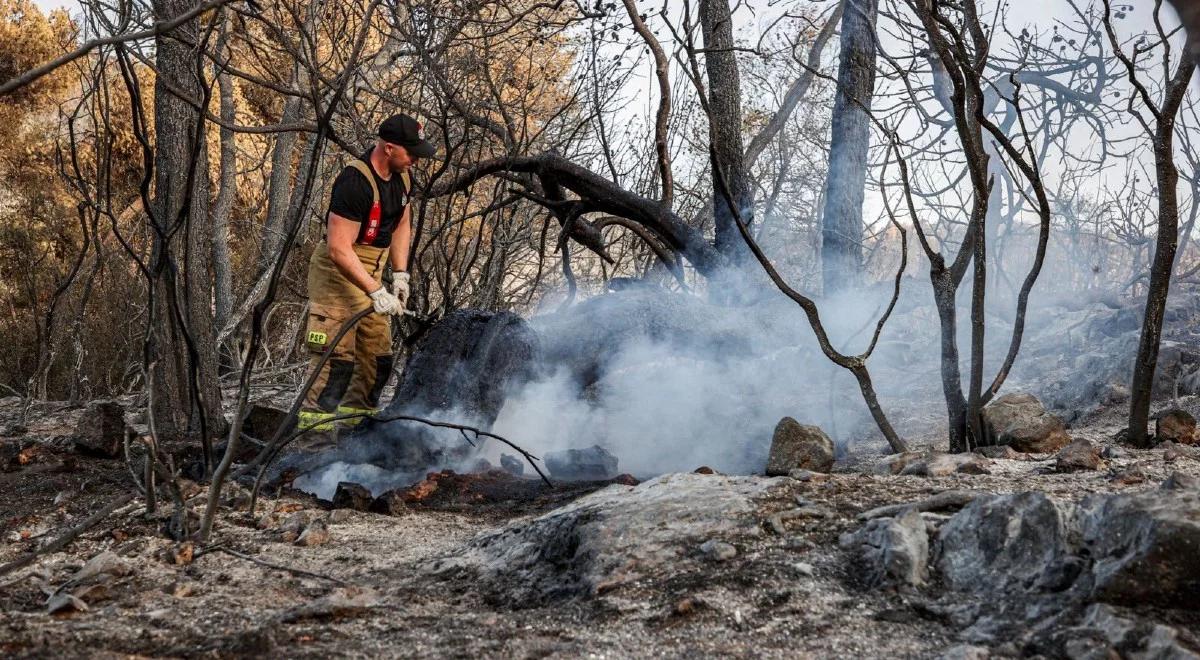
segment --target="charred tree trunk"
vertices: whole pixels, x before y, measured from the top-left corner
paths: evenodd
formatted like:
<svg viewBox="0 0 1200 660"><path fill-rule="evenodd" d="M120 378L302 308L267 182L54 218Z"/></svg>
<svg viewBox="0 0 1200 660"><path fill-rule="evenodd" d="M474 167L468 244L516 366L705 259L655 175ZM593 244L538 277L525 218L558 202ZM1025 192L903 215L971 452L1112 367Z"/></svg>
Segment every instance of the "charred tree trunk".
<svg viewBox="0 0 1200 660"><path fill-rule="evenodd" d="M259 274L269 271L273 265L287 229L285 223L287 213L291 206L289 192L292 188L294 150L297 140L297 133L289 131L279 134L272 149L271 164L271 172L269 177L266 220L263 227L258 264ZM301 97L291 96L284 102L281 123L286 124L296 123L301 114Z"/></svg>
<svg viewBox="0 0 1200 660"><path fill-rule="evenodd" d="M1196 65L1193 59L1183 56L1165 92L1165 98L1157 114L1153 146L1158 194L1158 228L1154 255L1151 264L1145 312L1130 391L1131 398L1127 437L1131 443L1144 446L1148 444L1147 429L1151 399L1166 305L1178 243L1179 211L1177 185L1179 177L1173 154L1175 121Z"/></svg>
<svg viewBox="0 0 1200 660"><path fill-rule="evenodd" d="M232 261L229 242L229 223L236 195L237 185L236 177L237 157L235 133L230 127L222 126L219 131L220 143L220 157L218 191L212 212L215 322L216 327L221 328L227 323L232 312L233 301L232 282ZM218 73L218 80L220 99L220 115L224 123L231 126L236 120L233 91L233 81L227 73ZM223 42L219 49L224 50Z"/></svg>
<svg viewBox="0 0 1200 660"><path fill-rule="evenodd" d="M868 112L873 98L875 71L875 47L874 32L877 13L877 0L843 0L842 25L837 91L832 119L831 148L828 172L824 190L825 207L822 216L822 263L823 289L826 296L858 287L861 281L863 220L862 211L870 137L870 121Z"/></svg>
<svg viewBox="0 0 1200 660"><path fill-rule="evenodd" d="M703 0L700 4L700 19L705 50L705 67L709 83L710 139L719 168L723 171L730 191L747 225L753 221L753 191L745 163L741 129L742 119L740 80L734 48L731 11L728 0ZM715 232L715 247L736 270L750 263L751 255L739 232L736 222L716 180L714 172L713 201Z"/></svg>
<svg viewBox="0 0 1200 660"><path fill-rule="evenodd" d="M224 428L217 380L211 260L213 234L208 215L208 166L202 116L192 104L171 92L173 88L194 99L206 98L206 89L200 77L201 59L192 45L200 42L199 20L190 20L156 38L155 127L153 220L155 227L151 257L154 301L151 318L153 337L150 355L152 409L150 418L159 437L176 437L198 432L207 449L209 436ZM193 8L190 0L154 0L155 20L167 21Z"/></svg>

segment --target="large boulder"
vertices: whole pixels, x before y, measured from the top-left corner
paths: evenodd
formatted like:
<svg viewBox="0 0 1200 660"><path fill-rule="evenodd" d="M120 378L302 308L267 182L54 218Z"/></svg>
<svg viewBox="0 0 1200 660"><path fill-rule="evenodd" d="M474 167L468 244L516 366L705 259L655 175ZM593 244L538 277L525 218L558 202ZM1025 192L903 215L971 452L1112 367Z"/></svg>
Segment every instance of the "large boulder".
<svg viewBox="0 0 1200 660"><path fill-rule="evenodd" d="M950 519L940 530L935 545L936 566L948 587L958 591L1001 591L1011 589L1024 589L1040 582L1047 572L1057 566L1068 548L1068 519L1056 504L1042 493L1028 492L1020 494L978 498Z"/></svg>
<svg viewBox="0 0 1200 660"><path fill-rule="evenodd" d="M801 424L791 417L784 417L777 425L774 432L766 467L766 475L771 476L783 476L789 474L792 470L805 469L816 472L830 472L834 462L834 443L819 427Z"/></svg>
<svg viewBox="0 0 1200 660"><path fill-rule="evenodd" d="M1019 452L1040 453L1056 452L1071 441L1060 418L1046 411L1038 399L1029 393L1011 393L999 397L985 408L982 414L984 431L983 445L1008 445Z"/></svg>
<svg viewBox="0 0 1200 660"><path fill-rule="evenodd" d="M1076 517L1083 547L1092 558L1093 598L1121 604L1152 604L1167 607L1195 608L1200 601L1200 500L1200 491L1186 489L1153 491L1136 495L1098 495L1087 498L1080 505Z"/></svg>
<svg viewBox="0 0 1200 660"><path fill-rule="evenodd" d="M74 436L74 442L77 449L88 454L109 458L119 456L122 451L126 426L125 419L125 409L121 404L114 401L94 401L89 404L77 424Z"/></svg>
<svg viewBox="0 0 1200 660"><path fill-rule="evenodd" d="M516 521L499 530L484 533L452 553L430 561L424 568L436 574L468 576L488 598L512 607L538 607L561 599L601 595L650 575L661 581L688 568L690 562L707 561L710 557L697 549L712 538L729 545L761 534L758 502L787 480L693 474L669 474L634 486L612 485L534 519Z"/></svg>

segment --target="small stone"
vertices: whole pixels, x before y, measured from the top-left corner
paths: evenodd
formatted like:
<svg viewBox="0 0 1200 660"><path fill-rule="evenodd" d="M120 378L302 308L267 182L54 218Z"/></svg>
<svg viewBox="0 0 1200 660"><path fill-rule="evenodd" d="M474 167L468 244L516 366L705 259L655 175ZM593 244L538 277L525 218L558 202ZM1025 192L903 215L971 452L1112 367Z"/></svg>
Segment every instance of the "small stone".
<svg viewBox="0 0 1200 660"><path fill-rule="evenodd" d="M715 474L715 471L711 467L705 466L700 466L693 471L697 474L701 474L710 475Z"/></svg>
<svg viewBox="0 0 1200 660"><path fill-rule="evenodd" d="M171 561L176 565L188 565L193 561L194 555L194 546L191 541L176 544L171 551Z"/></svg>
<svg viewBox="0 0 1200 660"><path fill-rule="evenodd" d="M987 660L990 656L988 649L984 647L966 644L961 644L947 648L938 656L938 660Z"/></svg>
<svg viewBox="0 0 1200 660"><path fill-rule="evenodd" d="M1127 454L1125 451L1114 445L1107 445L1101 452L1102 459L1113 460L1125 458Z"/></svg>
<svg viewBox="0 0 1200 660"><path fill-rule="evenodd" d="M1057 453L1055 468L1057 472L1094 471L1100 469L1103 463L1099 451L1091 442L1084 438L1077 438Z"/></svg>
<svg viewBox="0 0 1200 660"><path fill-rule="evenodd" d="M524 473L524 464L521 460L514 456L509 454L501 454L500 461L501 468L507 472L515 476L522 476Z"/></svg>
<svg viewBox="0 0 1200 660"><path fill-rule="evenodd" d="M1133 466L1117 472L1111 476L1112 483L1122 485L1134 485L1146 482L1146 476L1142 470L1137 466Z"/></svg>
<svg viewBox="0 0 1200 660"><path fill-rule="evenodd" d="M1165 480L1161 486L1161 490L1200 490L1200 477L1186 474L1177 471L1172 474Z"/></svg>
<svg viewBox="0 0 1200 660"><path fill-rule="evenodd" d="M350 509L335 509L330 513L329 522L333 524L339 524L350 520L353 516L353 511Z"/></svg>
<svg viewBox="0 0 1200 660"><path fill-rule="evenodd" d="M89 609L84 601L70 593L64 592L57 592L49 597L47 601L47 613L51 614L75 612L85 612Z"/></svg>
<svg viewBox="0 0 1200 660"><path fill-rule="evenodd" d="M352 482L339 482L332 501L334 509L350 509L358 511L368 511L374 498L369 490L360 484Z"/></svg>
<svg viewBox="0 0 1200 660"><path fill-rule="evenodd" d="M104 551L91 558L71 579L74 582L81 582L98 575L105 574L117 577L128 575L133 572L133 567L126 561L110 551Z"/></svg>
<svg viewBox="0 0 1200 660"><path fill-rule="evenodd" d="M1193 415L1182 409L1171 409L1158 414L1155 418L1155 432L1158 442L1173 442L1188 445L1200 443L1200 439L1197 435L1197 422Z"/></svg>
<svg viewBox="0 0 1200 660"><path fill-rule="evenodd" d="M954 473L973 474L989 474L990 460L978 454L970 453L957 453L953 454L936 452L931 452L919 460L909 463L900 471L900 475L910 475L932 477L946 476Z"/></svg>
<svg viewBox="0 0 1200 660"><path fill-rule="evenodd" d="M677 616L682 616L690 614L698 608L700 604L696 599L688 597L680 600L673 606L673 613Z"/></svg>
<svg viewBox="0 0 1200 660"><path fill-rule="evenodd" d="M168 592L170 595L176 598L186 598L197 594L196 583L189 581L183 581L172 584Z"/></svg>
<svg viewBox="0 0 1200 660"><path fill-rule="evenodd" d="M1028 460L1028 455L1017 451L1007 445L989 445L985 446L976 447L974 451L990 459L1011 460Z"/></svg>
<svg viewBox="0 0 1200 660"><path fill-rule="evenodd" d="M876 466L875 473L887 475L887 474L896 475L901 474L906 467L910 464L920 460L922 458L922 454L918 452L902 452L883 457Z"/></svg>
<svg viewBox="0 0 1200 660"><path fill-rule="evenodd" d="M1162 444L1163 450L1162 458L1164 462L1171 463L1188 456L1187 452L1179 444L1169 441Z"/></svg>
<svg viewBox="0 0 1200 660"><path fill-rule="evenodd" d="M806 562L796 562L792 564L792 568L804 576L811 577L814 575L815 571L814 567L810 564Z"/></svg>
<svg viewBox="0 0 1200 660"><path fill-rule="evenodd" d="M829 479L830 475L823 473L815 472L805 469L795 469L789 472L788 476L802 482L820 482Z"/></svg>
<svg viewBox="0 0 1200 660"><path fill-rule="evenodd" d="M291 543L298 539L303 530L307 527L310 518L307 512L303 511L296 511L289 516L280 526L278 531L280 540L287 543Z"/></svg>
<svg viewBox="0 0 1200 660"><path fill-rule="evenodd" d="M322 520L315 520L302 532L295 542L297 546L311 547L326 544L330 539L330 534L326 525Z"/></svg>
<svg viewBox="0 0 1200 660"><path fill-rule="evenodd" d="M370 511L391 516L398 516L403 515L409 511L405 498L407 489L392 489L382 494L373 501L370 507Z"/></svg>
<svg viewBox="0 0 1200 660"><path fill-rule="evenodd" d="M818 472L830 472L834 463L834 443L818 426L803 425L790 417L783 417L775 428L766 466L766 475L771 476L784 476L796 469L806 469Z"/></svg>
<svg viewBox="0 0 1200 660"><path fill-rule="evenodd" d="M710 559L714 561L727 561L737 556L737 549L732 545L728 543L714 539L710 539L700 546L700 551Z"/></svg>

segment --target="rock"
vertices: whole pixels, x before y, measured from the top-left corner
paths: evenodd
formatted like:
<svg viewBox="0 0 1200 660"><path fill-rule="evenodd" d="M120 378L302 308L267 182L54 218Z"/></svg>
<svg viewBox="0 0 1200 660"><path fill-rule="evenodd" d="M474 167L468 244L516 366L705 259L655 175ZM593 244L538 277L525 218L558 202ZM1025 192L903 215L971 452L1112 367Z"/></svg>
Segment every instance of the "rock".
<svg viewBox="0 0 1200 660"><path fill-rule="evenodd" d="M803 482L821 482L829 479L830 475L826 473L815 472L805 469L794 469L787 474L791 478Z"/></svg>
<svg viewBox="0 0 1200 660"><path fill-rule="evenodd" d="M692 471L696 474L714 474L716 473L711 467L705 466L701 466Z"/></svg>
<svg viewBox="0 0 1200 660"><path fill-rule="evenodd" d="M737 548L731 544L713 539L711 539L700 545L699 550L709 559L715 561L726 561L737 556Z"/></svg>
<svg viewBox="0 0 1200 660"><path fill-rule="evenodd" d="M940 530L935 543L935 564L946 585L954 591L1000 591L1012 586L1023 589L1038 582L1045 572L1063 557L1067 547L1068 531L1066 517L1054 503L1042 493L1029 492L1019 494L978 498L952 517Z"/></svg>
<svg viewBox="0 0 1200 660"><path fill-rule="evenodd" d="M485 473L495 469L491 462L484 458L480 457L474 461L470 467L465 471L468 473Z"/></svg>
<svg viewBox="0 0 1200 660"><path fill-rule="evenodd" d="M182 566L191 564L194 558L194 544L189 541L175 544L167 551L168 561L177 566Z"/></svg>
<svg viewBox="0 0 1200 660"><path fill-rule="evenodd" d="M959 644L946 649L938 656L938 660L987 660L992 656L987 648L979 646L967 644Z"/></svg>
<svg viewBox="0 0 1200 660"><path fill-rule="evenodd" d="M358 511L368 511L374 498L367 488L359 484L351 482L339 482L332 501L332 506L336 509L352 509Z"/></svg>
<svg viewBox="0 0 1200 660"><path fill-rule="evenodd" d="M810 563L804 562L795 562L790 566L798 573L807 577L812 577L815 573L815 568Z"/></svg>
<svg viewBox="0 0 1200 660"><path fill-rule="evenodd" d="M252 404L243 421L242 432L249 436L262 442L269 442L280 429L287 417L286 411L262 404ZM297 420L293 419L283 433L288 433L295 429Z"/></svg>
<svg viewBox="0 0 1200 660"><path fill-rule="evenodd" d="M500 465L502 469L516 476L522 476L524 472L524 464L521 460L514 456L509 454L501 454L500 461Z"/></svg>
<svg viewBox="0 0 1200 660"><path fill-rule="evenodd" d="M984 445L1007 445L1020 452L1033 453L1050 453L1062 448L1070 441L1063 422L1059 417L1047 412L1038 399L1028 393L1009 393L998 398L983 409Z"/></svg>
<svg viewBox="0 0 1200 660"><path fill-rule="evenodd" d="M122 455L125 430L124 407L119 403L112 401L94 401L87 406L75 429L74 440L77 450L93 455L110 458Z"/></svg>
<svg viewBox="0 0 1200 660"><path fill-rule="evenodd" d="M1164 462L1171 463L1176 461L1181 458L1186 458L1191 456L1184 446L1171 441L1166 441L1159 446L1163 448L1162 458Z"/></svg>
<svg viewBox="0 0 1200 660"><path fill-rule="evenodd" d="M1142 470L1137 466L1133 466L1122 470L1118 471L1111 475L1110 479L1114 483L1122 485L1134 485L1146 482L1146 476Z"/></svg>
<svg viewBox="0 0 1200 660"><path fill-rule="evenodd" d="M783 417L775 427L766 467L766 475L771 476L783 476L796 469L804 469L827 473L831 470L834 462L834 443L819 427L801 424L791 417Z"/></svg>
<svg viewBox="0 0 1200 660"><path fill-rule="evenodd" d="M1109 603L1191 608L1200 600L1200 561L1195 561L1200 549L1200 490L1159 490L1135 495L1097 495L1086 498L1078 505L1076 516L1082 547L1091 558L1092 598Z"/></svg>
<svg viewBox="0 0 1200 660"><path fill-rule="evenodd" d="M1168 441L1182 444L1191 445L1200 443L1200 438L1197 437L1197 422L1193 415L1182 409L1172 409L1160 413L1155 416L1155 435L1158 442Z"/></svg>
<svg viewBox="0 0 1200 660"><path fill-rule="evenodd" d="M305 529L296 540L295 544L299 546L310 547L326 544L330 539L330 534L324 521L320 520L314 520Z"/></svg>
<svg viewBox="0 0 1200 660"><path fill-rule="evenodd" d="M1055 468L1057 472L1092 471L1099 470L1103 464L1099 451L1091 442L1084 438L1077 438L1057 453Z"/></svg>
<svg viewBox="0 0 1200 660"><path fill-rule="evenodd" d="M1101 452L1101 457L1107 460L1123 459L1127 456L1126 452L1118 447L1111 445L1107 445Z"/></svg>
<svg viewBox="0 0 1200 660"><path fill-rule="evenodd" d="M884 517L893 517L902 514L911 509L921 513L954 510L958 510L981 496L989 495L979 491L955 490L948 490L936 494L923 500L882 506L859 513L856 519L867 520Z"/></svg>
<svg viewBox="0 0 1200 660"><path fill-rule="evenodd" d="M911 475L933 477L944 476L954 473L977 474L989 474L990 461L979 454L969 453L960 453L952 454L936 452L931 452L918 460L909 463L900 471L900 475Z"/></svg>
<svg viewBox="0 0 1200 660"><path fill-rule="evenodd" d="M353 511L350 509L335 509L330 513L328 521L332 524L338 524L346 522L353 517Z"/></svg>
<svg viewBox="0 0 1200 660"><path fill-rule="evenodd" d="M1186 474L1179 472L1174 472L1161 484L1161 489L1166 490L1200 490L1200 477Z"/></svg>
<svg viewBox="0 0 1200 660"><path fill-rule="evenodd" d="M398 516L406 514L409 509L405 497L408 491L408 488L400 488L387 491L383 493L373 501L370 507L370 511L392 516Z"/></svg>
<svg viewBox="0 0 1200 660"><path fill-rule="evenodd" d="M929 546L925 522L917 511L911 510L896 518L879 518L871 520L856 532L843 535L838 542L841 547L850 551L861 570L861 577L868 587L892 586L896 585L915 587L923 585L928 577L928 566Z"/></svg>
<svg viewBox="0 0 1200 660"><path fill-rule="evenodd" d="M599 480L611 478L617 474L618 459L598 444L586 449L571 449L546 453L544 457L545 464L551 476L566 480Z"/></svg>
<svg viewBox="0 0 1200 660"><path fill-rule="evenodd" d="M909 464L920 460L924 456L919 452L902 452L883 457L875 467L874 472L878 474L886 474L899 475Z"/></svg>
<svg viewBox="0 0 1200 660"><path fill-rule="evenodd" d="M64 592L56 592L47 599L47 613L51 614L73 612L86 612L88 608L87 604L81 599L70 593Z"/></svg>
<svg viewBox="0 0 1200 660"><path fill-rule="evenodd" d="M287 610L278 615L277 620L281 623L293 623L304 621L358 616L380 605L381 600L375 590L359 587L340 587L325 595Z"/></svg>
<svg viewBox="0 0 1200 660"><path fill-rule="evenodd" d="M1017 451L1007 445L987 445L976 447L974 451L990 459L1013 460L1029 460L1029 457L1025 454Z"/></svg>
<svg viewBox="0 0 1200 660"><path fill-rule="evenodd" d="M310 520L309 514L305 511L294 511L279 527L278 532L278 536L280 540L286 543L293 543L307 526Z"/></svg>
<svg viewBox="0 0 1200 660"><path fill-rule="evenodd" d="M475 537L456 550L423 563L422 569L435 573L468 574L485 597L496 602L526 608L583 596L608 595L651 575L658 581L691 569L685 559L707 540L718 538L730 544L762 535L758 502L786 486L789 480L685 473L664 475L632 487L611 485L533 519L519 520Z"/></svg>
<svg viewBox="0 0 1200 660"><path fill-rule="evenodd" d="M133 572L133 567L125 560L110 551L104 551L91 558L76 574L71 577L71 581L78 583L103 574L118 577L128 575Z"/></svg>

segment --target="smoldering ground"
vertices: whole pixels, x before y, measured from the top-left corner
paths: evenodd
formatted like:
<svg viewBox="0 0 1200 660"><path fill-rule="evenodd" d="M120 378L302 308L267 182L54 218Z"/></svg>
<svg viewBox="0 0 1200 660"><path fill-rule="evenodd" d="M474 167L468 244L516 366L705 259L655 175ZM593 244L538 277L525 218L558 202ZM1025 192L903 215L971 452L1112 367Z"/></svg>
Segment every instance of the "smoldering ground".
<svg viewBox="0 0 1200 660"><path fill-rule="evenodd" d="M509 387L491 430L540 456L553 451L599 445L619 458L619 470L641 478L705 465L726 473L759 473L764 466L774 426L784 415L822 428L836 441L839 454L887 451L853 377L822 355L808 321L797 305L774 291L761 291L742 306L713 304L696 295L668 291L649 285L593 297L558 312L536 316L526 321L539 342L537 376ZM1020 356L1002 391L1029 390L1070 420L1117 400L1136 346L1140 300L1120 300L1102 291L1070 293L1049 283L1034 292ZM940 334L927 278L909 270L896 305L867 363L883 408L902 435L937 441L945 413L940 374ZM856 354L869 346L877 321L891 302L893 283L884 281L851 296L820 301L822 322L836 349ZM340 461L297 482L299 487L330 498L338 481L357 481L378 492L421 479L425 470L392 470L376 462ZM994 292L988 307L985 376L989 380L1001 364L1012 336L1013 297ZM1173 294L1165 345L1187 341L1200 319L1200 298L1183 288ZM470 470L481 456L494 464L511 450L494 441L425 468ZM1199 362L1185 349L1163 368L1188 391L1190 378L1200 382ZM959 347L964 377L969 367L969 303L963 286L959 309ZM470 424L479 421L460 411L427 409L424 417ZM464 446L462 434L442 430L435 437L448 446Z"/></svg>

